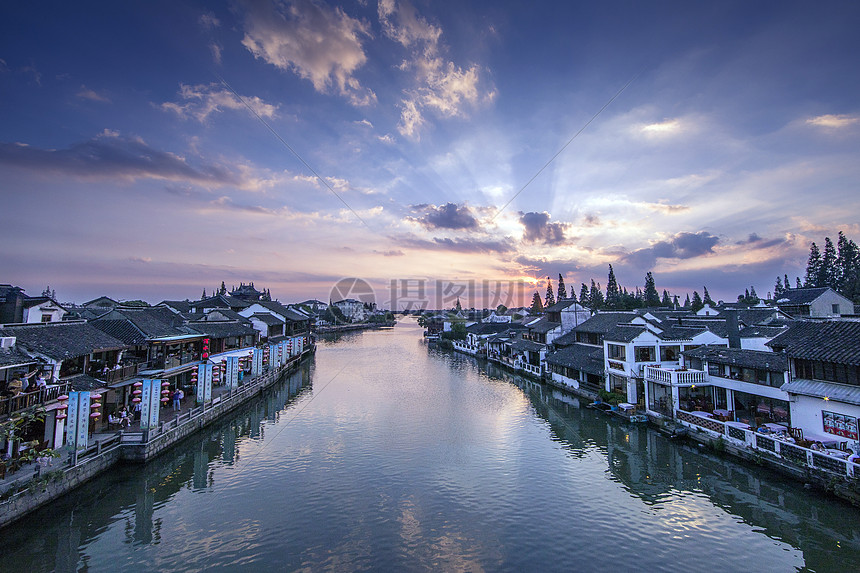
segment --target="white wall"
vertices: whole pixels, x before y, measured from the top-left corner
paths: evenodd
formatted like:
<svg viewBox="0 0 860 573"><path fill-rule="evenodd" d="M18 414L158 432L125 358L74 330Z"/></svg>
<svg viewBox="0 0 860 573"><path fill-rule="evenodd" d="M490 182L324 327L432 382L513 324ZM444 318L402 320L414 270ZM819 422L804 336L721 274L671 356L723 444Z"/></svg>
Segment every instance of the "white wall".
<svg viewBox="0 0 860 573"><path fill-rule="evenodd" d="M805 432L809 431L819 434L828 435L824 431L822 411L824 410L858 418L860 418L860 406L830 400L826 401L820 398L797 395L795 401L790 403L790 407L792 426L803 428ZM856 452L858 451L858 444L849 442L849 447ZM845 439L835 435L834 439Z"/></svg>

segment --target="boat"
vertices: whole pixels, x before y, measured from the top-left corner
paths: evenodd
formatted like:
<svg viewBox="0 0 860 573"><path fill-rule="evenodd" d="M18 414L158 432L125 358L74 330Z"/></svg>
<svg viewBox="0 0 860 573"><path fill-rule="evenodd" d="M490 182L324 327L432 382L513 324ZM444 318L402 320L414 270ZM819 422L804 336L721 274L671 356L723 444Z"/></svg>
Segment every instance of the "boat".
<svg viewBox="0 0 860 573"><path fill-rule="evenodd" d="M680 439L686 437L688 433L688 428L685 426L675 421L668 421L660 427L659 431L671 439Z"/></svg>
<svg viewBox="0 0 860 573"><path fill-rule="evenodd" d="M613 406L605 402L593 402L587 405L588 408L600 411L605 413L609 413L613 410Z"/></svg>

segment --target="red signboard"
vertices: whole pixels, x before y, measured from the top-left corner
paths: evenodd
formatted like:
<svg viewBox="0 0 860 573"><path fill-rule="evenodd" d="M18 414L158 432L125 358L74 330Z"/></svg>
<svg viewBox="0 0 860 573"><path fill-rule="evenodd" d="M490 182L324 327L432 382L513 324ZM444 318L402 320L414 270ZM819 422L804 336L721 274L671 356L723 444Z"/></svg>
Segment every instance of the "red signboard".
<svg viewBox="0 0 860 573"><path fill-rule="evenodd" d="M848 416L832 412L822 411L824 431L838 436L854 440L858 440L858 421L856 417Z"/></svg>

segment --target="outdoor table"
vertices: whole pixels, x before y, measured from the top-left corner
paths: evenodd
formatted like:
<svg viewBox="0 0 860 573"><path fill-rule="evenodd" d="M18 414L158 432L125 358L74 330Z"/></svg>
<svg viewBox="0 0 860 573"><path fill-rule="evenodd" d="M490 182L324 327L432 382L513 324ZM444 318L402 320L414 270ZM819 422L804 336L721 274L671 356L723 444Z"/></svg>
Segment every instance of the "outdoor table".
<svg viewBox="0 0 860 573"><path fill-rule="evenodd" d="M692 411L691 414L706 418L711 418L713 417L711 413L703 411Z"/></svg>
<svg viewBox="0 0 860 573"><path fill-rule="evenodd" d="M729 426L738 428L746 430L750 430L750 426L747 424L742 422L732 421L728 421L724 423Z"/></svg>
<svg viewBox="0 0 860 573"><path fill-rule="evenodd" d="M728 416L729 414L729 410L723 409L715 409L713 413L715 415Z"/></svg>
<svg viewBox="0 0 860 573"><path fill-rule="evenodd" d="M779 433L782 432L786 432L789 430L786 426L774 423L763 423L762 426L773 432Z"/></svg>
<svg viewBox="0 0 860 573"><path fill-rule="evenodd" d="M828 455L841 459L846 459L852 454L847 451L837 450L839 449L826 448L825 453Z"/></svg>
<svg viewBox="0 0 860 573"><path fill-rule="evenodd" d="M634 404L626 403L619 403L618 406L622 411L626 412L635 410L636 406Z"/></svg>
<svg viewBox="0 0 860 573"><path fill-rule="evenodd" d="M840 443L847 443L848 440L840 439L836 436L804 432L804 439L813 442L819 442L827 448L839 448Z"/></svg>

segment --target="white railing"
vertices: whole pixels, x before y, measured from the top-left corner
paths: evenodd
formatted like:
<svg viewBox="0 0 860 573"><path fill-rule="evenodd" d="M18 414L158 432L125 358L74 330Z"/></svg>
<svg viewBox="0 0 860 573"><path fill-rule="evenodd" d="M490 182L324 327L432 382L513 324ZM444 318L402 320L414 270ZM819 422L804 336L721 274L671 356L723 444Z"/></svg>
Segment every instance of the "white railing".
<svg viewBox="0 0 860 573"><path fill-rule="evenodd" d="M700 370L695 370L687 369L683 370L653 366L644 366L643 371L644 377L650 381L675 386L684 385L703 384L705 381L705 372Z"/></svg>
<svg viewBox="0 0 860 573"><path fill-rule="evenodd" d="M824 451L812 450L779 438L739 427L710 418L705 418L679 409L676 413L677 418L683 425L706 433L711 436L724 438L729 443L739 447L744 447L798 466L817 469L860 480L860 465Z"/></svg>

